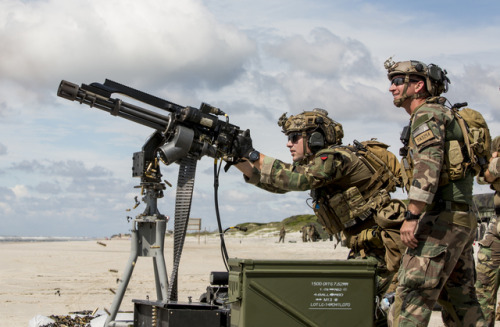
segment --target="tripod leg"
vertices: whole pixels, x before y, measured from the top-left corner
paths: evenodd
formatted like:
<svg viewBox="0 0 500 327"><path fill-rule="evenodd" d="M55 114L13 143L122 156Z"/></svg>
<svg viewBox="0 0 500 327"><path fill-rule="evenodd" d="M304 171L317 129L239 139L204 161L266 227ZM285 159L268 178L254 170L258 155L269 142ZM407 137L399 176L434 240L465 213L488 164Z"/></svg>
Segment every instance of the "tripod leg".
<svg viewBox="0 0 500 327"><path fill-rule="evenodd" d="M137 230L131 230L131 253L128 261L125 268L124 273L121 280L117 291L110 309L110 313L106 320L104 326L107 327L109 323L115 320L117 314L125 293L133 271L139 252L139 242L137 234Z"/></svg>
<svg viewBox="0 0 500 327"><path fill-rule="evenodd" d="M164 256L164 245L166 225L166 220L156 220L156 241L159 247L155 251L153 257L153 261L155 278L157 297L159 301L167 301L168 280L166 266Z"/></svg>
<svg viewBox="0 0 500 327"><path fill-rule="evenodd" d="M157 257L153 257L154 270L155 274L155 278L157 297L159 301L166 302L167 300L167 294L168 284L167 273L164 258L159 256Z"/></svg>

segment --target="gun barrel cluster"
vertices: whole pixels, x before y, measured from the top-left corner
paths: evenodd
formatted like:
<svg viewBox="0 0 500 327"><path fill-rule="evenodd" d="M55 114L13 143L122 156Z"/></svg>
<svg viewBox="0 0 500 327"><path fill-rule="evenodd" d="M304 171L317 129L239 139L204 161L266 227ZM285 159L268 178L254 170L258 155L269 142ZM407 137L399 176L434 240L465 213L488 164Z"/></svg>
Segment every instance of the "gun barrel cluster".
<svg viewBox="0 0 500 327"><path fill-rule="evenodd" d="M71 101L77 101L81 104L83 104L100 109L109 113L112 115L121 117L157 130L161 132L164 132L168 126L171 118L168 116L162 115L153 111L125 102L119 99L108 98L84 89L76 84L62 80L58 89L57 95Z"/></svg>

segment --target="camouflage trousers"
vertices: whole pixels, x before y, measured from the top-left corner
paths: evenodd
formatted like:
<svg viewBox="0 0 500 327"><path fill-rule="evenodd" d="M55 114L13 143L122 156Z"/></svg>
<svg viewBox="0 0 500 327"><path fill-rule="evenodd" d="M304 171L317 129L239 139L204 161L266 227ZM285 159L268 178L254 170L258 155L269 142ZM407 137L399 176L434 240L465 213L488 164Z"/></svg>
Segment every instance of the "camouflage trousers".
<svg viewBox="0 0 500 327"><path fill-rule="evenodd" d="M500 262L492 259L492 248L481 246L478 253L478 263L476 269L477 273L476 290L477 296L483 312L486 321L488 326L493 327L495 323L495 311L497 299L497 293L499 286L500 276L499 272L500 268L499 266Z"/></svg>
<svg viewBox="0 0 500 327"><path fill-rule="evenodd" d="M408 250L403 256L398 276L398 285L396 291L395 300L390 309L388 321L390 327L427 326L429 322L433 307L438 300L442 307L442 318L446 326L459 326L463 327L478 326L486 326L475 292L474 283L474 260L472 246L476 230L453 224L450 219L444 219L445 213L430 212L423 215L419 223L416 235L419 242L417 248Z"/></svg>

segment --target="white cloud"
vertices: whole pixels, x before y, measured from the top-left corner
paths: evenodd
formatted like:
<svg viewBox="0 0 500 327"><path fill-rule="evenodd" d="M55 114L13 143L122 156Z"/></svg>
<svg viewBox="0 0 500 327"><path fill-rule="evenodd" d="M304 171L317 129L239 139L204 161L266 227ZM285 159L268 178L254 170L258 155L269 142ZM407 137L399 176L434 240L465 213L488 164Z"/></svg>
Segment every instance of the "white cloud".
<svg viewBox="0 0 500 327"><path fill-rule="evenodd" d="M25 198L29 196L29 192L28 188L24 185L16 185L10 190L12 190L16 197L17 198Z"/></svg>
<svg viewBox="0 0 500 327"><path fill-rule="evenodd" d="M0 29L0 37L3 41L2 61L0 65L0 76L23 85L53 87L51 82L65 76L69 78L76 76L86 79L99 79L112 76L116 79L133 78L134 82L152 86L161 82L201 84L211 86L228 84L242 71L242 66L254 50L254 45L244 34L230 26L220 24L200 2L192 0L173 1L146 0L141 2L127 1L99 1L71 2L58 0L21 2L23 1L10 0L0 3L0 19L4 23Z"/></svg>
<svg viewBox="0 0 500 327"><path fill-rule="evenodd" d="M299 70L317 76L322 76L339 79L342 75L364 75L373 73L374 69L368 49L359 41L350 39L342 39L325 28L315 28L310 33L308 38L298 35L285 38L281 41L268 47L270 53L290 65L290 70L294 71Z"/></svg>
<svg viewBox="0 0 500 327"><path fill-rule="evenodd" d="M5 216L14 214L14 211L12 207L9 203L4 202L0 202L0 212Z"/></svg>

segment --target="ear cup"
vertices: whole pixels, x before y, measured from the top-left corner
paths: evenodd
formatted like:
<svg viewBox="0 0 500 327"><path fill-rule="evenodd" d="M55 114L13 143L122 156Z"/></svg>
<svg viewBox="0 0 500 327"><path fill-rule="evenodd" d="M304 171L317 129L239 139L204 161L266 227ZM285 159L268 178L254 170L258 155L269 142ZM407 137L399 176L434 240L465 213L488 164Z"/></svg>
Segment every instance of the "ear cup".
<svg viewBox="0 0 500 327"><path fill-rule="evenodd" d="M313 153L315 153L320 150L324 148L325 144L325 141L323 135L319 132L313 132L310 136L308 140L308 145L310 149Z"/></svg>

